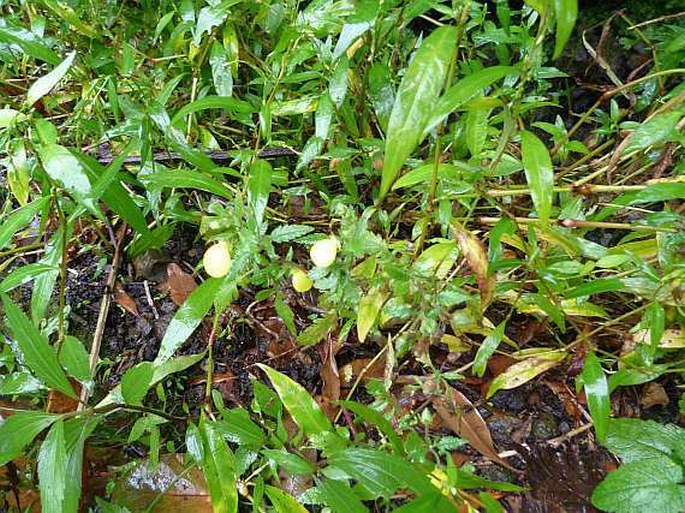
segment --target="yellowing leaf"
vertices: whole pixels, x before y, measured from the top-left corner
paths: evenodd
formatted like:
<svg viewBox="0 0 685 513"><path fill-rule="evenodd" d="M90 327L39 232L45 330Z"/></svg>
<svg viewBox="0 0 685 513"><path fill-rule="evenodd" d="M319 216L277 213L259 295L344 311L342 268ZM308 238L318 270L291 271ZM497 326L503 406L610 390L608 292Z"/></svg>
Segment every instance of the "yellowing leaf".
<svg viewBox="0 0 685 513"><path fill-rule="evenodd" d="M358 311L357 320L357 334L360 342L364 342L369 332L373 326L384 303L387 297L386 293L377 288L374 288L361 298Z"/></svg>
<svg viewBox="0 0 685 513"><path fill-rule="evenodd" d="M523 360L511 366L503 373L498 376L492 381L487 394L488 399L498 391L504 389L506 390L515 388L531 380L537 376L559 364L565 358L566 353L562 351L549 351L549 352Z"/></svg>
<svg viewBox="0 0 685 513"><path fill-rule="evenodd" d="M458 222L454 222L453 224L458 244L471 269L476 275L478 285L481 295L482 309L484 310L491 301L496 280L494 275L488 277L488 261L487 252L483 244L470 232Z"/></svg>

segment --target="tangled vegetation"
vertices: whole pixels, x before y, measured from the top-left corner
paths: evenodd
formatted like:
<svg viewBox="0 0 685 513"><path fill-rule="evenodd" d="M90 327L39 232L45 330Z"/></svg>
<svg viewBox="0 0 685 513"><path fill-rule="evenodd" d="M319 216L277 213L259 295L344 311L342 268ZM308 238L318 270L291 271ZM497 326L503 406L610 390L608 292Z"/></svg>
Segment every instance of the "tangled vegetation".
<svg viewBox="0 0 685 513"><path fill-rule="evenodd" d="M578 0L381 0L0 0L0 332L0 511L192 511L320 512L531 511L685 512L685 435L681 427L685 302L685 135L685 11L678 0L649 5L629 2L622 11L576 5Z"/></svg>

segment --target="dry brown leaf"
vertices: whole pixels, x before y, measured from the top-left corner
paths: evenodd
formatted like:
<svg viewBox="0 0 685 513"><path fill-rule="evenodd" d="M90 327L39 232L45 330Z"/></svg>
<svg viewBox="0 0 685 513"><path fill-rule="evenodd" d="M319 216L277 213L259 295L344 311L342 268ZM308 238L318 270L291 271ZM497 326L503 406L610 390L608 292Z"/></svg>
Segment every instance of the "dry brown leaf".
<svg viewBox="0 0 685 513"><path fill-rule="evenodd" d="M652 382L646 385L642 396L640 399L640 404L645 408L650 408L657 405L665 406L669 404L670 399L663 386L658 383Z"/></svg>
<svg viewBox="0 0 685 513"><path fill-rule="evenodd" d="M496 282L494 275L488 278L488 262L487 253L484 246L480 240L459 223L455 222L452 224L456 234L457 242L463 254L471 269L476 276L479 290L481 295L482 309L485 310L492 299Z"/></svg>
<svg viewBox="0 0 685 513"><path fill-rule="evenodd" d="M330 402L334 402L340 399L341 382L335 357L334 341L331 337L327 337L326 341L319 346L322 359L322 364L320 368L320 375L323 382L322 395L324 399Z"/></svg>
<svg viewBox="0 0 685 513"><path fill-rule="evenodd" d="M385 363L381 358L372 363L373 358L361 358L352 361L341 368L339 373L345 386L351 386L363 372L362 379L366 381L373 378L383 378L385 374Z"/></svg>
<svg viewBox="0 0 685 513"><path fill-rule="evenodd" d="M432 403L438 415L446 426L464 439L478 452L489 459L509 469L513 469L508 463L498 456L488 427L481 415L469 399L456 389L450 388L447 397L436 396L432 398Z"/></svg>
<svg viewBox="0 0 685 513"><path fill-rule="evenodd" d="M181 266L175 263L169 263L167 266L167 275L163 282L161 282L159 286L161 290L169 294L172 300L177 306L181 306L190 294L198 285L192 275L184 271Z"/></svg>
<svg viewBox="0 0 685 513"><path fill-rule="evenodd" d="M137 317L140 317L135 300L126 292L122 284L118 280L115 284L113 298L117 304L118 304L127 311Z"/></svg>

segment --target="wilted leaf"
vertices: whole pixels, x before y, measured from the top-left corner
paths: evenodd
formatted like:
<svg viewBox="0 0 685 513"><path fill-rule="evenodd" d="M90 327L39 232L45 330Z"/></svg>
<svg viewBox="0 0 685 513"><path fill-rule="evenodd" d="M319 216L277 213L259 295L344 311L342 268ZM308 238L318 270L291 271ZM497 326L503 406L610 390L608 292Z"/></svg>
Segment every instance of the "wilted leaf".
<svg viewBox="0 0 685 513"><path fill-rule="evenodd" d="M165 280L159 285L160 289L168 293L176 306L181 306L192 292L197 288L197 284L191 273L188 273L179 265L173 262L166 265L167 275Z"/></svg>
<svg viewBox="0 0 685 513"><path fill-rule="evenodd" d="M137 317L139 317L139 314L135 300L128 294L121 283L117 281L114 286L113 297L114 301L127 311Z"/></svg>
<svg viewBox="0 0 685 513"><path fill-rule="evenodd" d="M550 351L540 355L528 358L517 363L508 368L504 373L498 376L492 381L487 394L488 399L499 390L516 388L557 365L565 358L566 354L562 351Z"/></svg>
<svg viewBox="0 0 685 513"><path fill-rule="evenodd" d="M359 304L357 319L357 334L360 342L364 342L369 332L374 325L382 307L387 297L387 293L379 288L374 288L362 297Z"/></svg>
<svg viewBox="0 0 685 513"><path fill-rule="evenodd" d="M459 223L453 222L452 226L455 231L457 242L472 271L476 274L477 281L481 297L481 307L484 312L492 299L496 280L495 276L488 276L488 259L486 250L483 244L475 236Z"/></svg>

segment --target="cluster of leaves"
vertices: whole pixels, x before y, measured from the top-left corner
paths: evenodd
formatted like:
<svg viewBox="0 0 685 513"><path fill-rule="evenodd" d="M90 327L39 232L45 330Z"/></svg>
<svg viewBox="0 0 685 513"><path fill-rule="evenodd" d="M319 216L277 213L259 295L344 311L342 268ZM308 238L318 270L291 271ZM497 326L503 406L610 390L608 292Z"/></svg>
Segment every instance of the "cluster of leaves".
<svg viewBox="0 0 685 513"><path fill-rule="evenodd" d="M211 383L212 338L206 355L174 356L212 311L215 327L242 287L254 287L257 301L270 298L291 334L306 348L333 337L341 343L383 342L390 382L400 358L411 354L435 373L427 346L441 344L454 351L474 349L473 374L482 378L489 358L505 343L518 361L492 381L487 395L518 386L569 360L574 353L584 355L577 386L584 389L599 441L611 440L610 393L617 387L645 383L683 365L672 353L682 348L683 213L668 202L685 198L682 155L683 85L670 83L683 56L682 36L660 39L654 72L609 90L574 126L548 114L563 99L555 81L566 75L548 64L569 41L577 16L576 0L529 0L517 11L504 2L451 1L313 1L301 9L297 1L179 1L105 2L101 10L89 2L1 2L0 51L8 100L0 107L0 141L7 186L0 233L1 269L9 272L0 284L8 331L0 362L8 371L0 385L5 396L49 389L83 402L70 413L17 412L0 426L0 463L16 458L43 430L50 429L39 449L38 474L45 511L75 511L79 503L84 442L112 412L128 409L148 412L135 426L131 441L147 433L152 455L160 452L160 426L167 418L142 406L148 392L165 378L209 357L207 383ZM259 465L307 476L314 483L305 500L339 511L365 511L363 502L403 493L401 511L448 510L464 502L498 512L499 504L485 492L476 498L461 491L477 487L511 491L516 487L486 481L453 466L451 458L430 461L428 448L408 433L396 433L385 412L347 401L341 405L381 432L382 442L358 439L332 423L302 387L263 365L277 395L255 381L253 412L225 408L218 399L185 433L188 456L203 468L216 511L236 511L241 476L257 474L241 492L259 510L265 493L276 511L299 511L296 500L263 478ZM98 405L87 404L96 381L97 360L70 331L65 292L70 248L83 221L111 235L114 220L130 225L135 235L123 250L130 259L165 244L179 223L195 224L205 241L227 241L233 262L225 277L205 279L176 311L154 360L134 365ZM317 292L317 318L300 330L285 292L292 269L310 267L300 250L329 235L333 231L341 243L333 265L307 271ZM512 315L531 315L550 321L549 344L523 348L506 333ZM594 349L590 338L615 320L640 318L631 328L634 345L617 356ZM611 248L592 241L588 235L595 229L626 231ZM663 167L666 160L677 161L669 177L635 183L648 168ZM268 160L264 149L286 148L298 161ZM595 128L593 144L572 138L587 121ZM284 429L283 407L301 430L293 441ZM618 104L622 95L637 97L628 120ZM35 248L41 255L30 264L13 268L13 263ZM282 214L302 202L297 222ZM313 462L298 455L306 446L317 451ZM636 223L619 222L626 211L639 213ZM597 194L617 194L608 204L595 201ZM103 235L103 243L118 253L118 242ZM18 294L29 285L31 297L25 306ZM227 167L217 165L211 152L222 152ZM160 148L174 153L173 159L158 158ZM614 156L601 153L616 143Z"/></svg>

